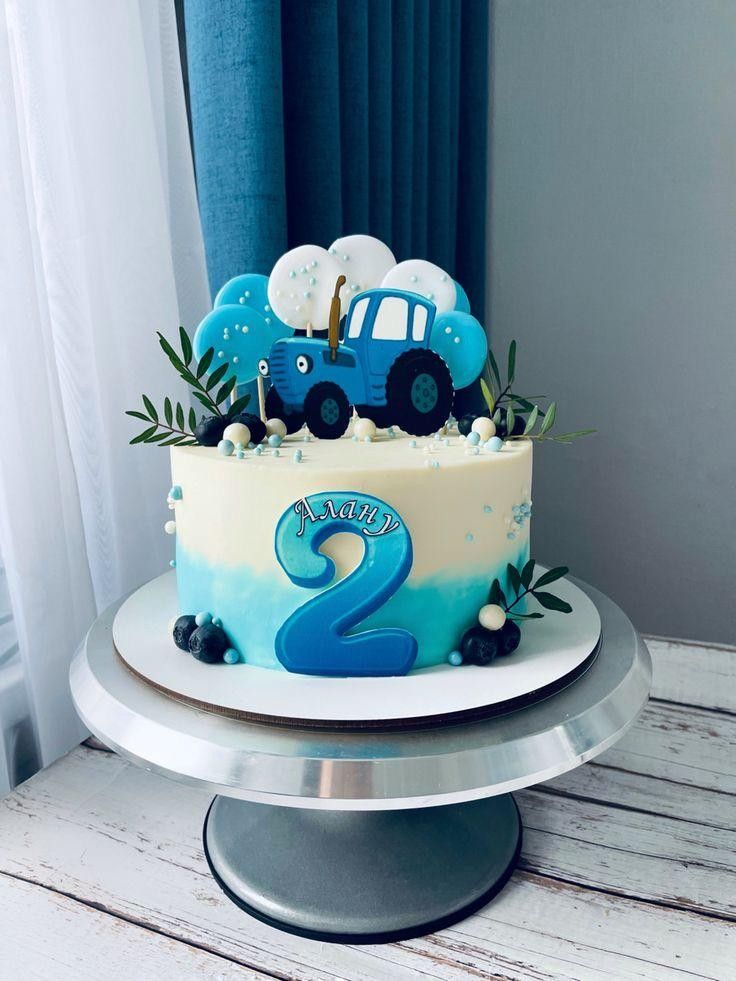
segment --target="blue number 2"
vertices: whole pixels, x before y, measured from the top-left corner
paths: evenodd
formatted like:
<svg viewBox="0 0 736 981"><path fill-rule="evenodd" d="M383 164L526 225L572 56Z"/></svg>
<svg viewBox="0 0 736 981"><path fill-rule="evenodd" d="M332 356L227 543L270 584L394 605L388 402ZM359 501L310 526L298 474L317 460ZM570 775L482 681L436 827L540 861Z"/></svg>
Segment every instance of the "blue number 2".
<svg viewBox="0 0 736 981"><path fill-rule="evenodd" d="M311 495L298 501L283 513L276 528L275 550L278 561L292 582L305 588L320 588L331 582L336 572L334 561L319 551L321 545L335 533L346 532L360 536L365 546L363 558L358 566L349 576L303 604L280 626L275 638L275 653L286 670L298 673L343 676L380 676L405 674L414 663L417 653L417 640L410 632L397 628L380 628L346 636L348 631L378 609L393 595L409 574L413 558L411 538L401 516L386 503L372 496L353 492L329 492Z"/></svg>

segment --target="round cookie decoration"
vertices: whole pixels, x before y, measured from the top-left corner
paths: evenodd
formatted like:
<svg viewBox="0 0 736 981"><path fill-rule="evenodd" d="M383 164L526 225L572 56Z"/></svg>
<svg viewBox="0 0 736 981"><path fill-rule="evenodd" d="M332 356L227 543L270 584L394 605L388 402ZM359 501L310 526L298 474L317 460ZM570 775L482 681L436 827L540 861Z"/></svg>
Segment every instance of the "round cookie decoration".
<svg viewBox="0 0 736 981"><path fill-rule="evenodd" d="M439 313L449 312L455 309L457 293L454 281L444 270L429 261L420 259L408 259L394 266L386 275L381 284L383 288L399 289L417 293L432 302Z"/></svg>
<svg viewBox="0 0 736 981"><path fill-rule="evenodd" d="M350 297L366 290L378 287L392 268L396 266L396 259L386 244L371 236L358 234L344 237L333 242L328 251L340 265L346 280L346 289Z"/></svg>
<svg viewBox="0 0 736 981"><path fill-rule="evenodd" d="M268 303L279 318L292 329L322 331L327 329L333 292L337 280L343 273L340 263L325 249L315 245L302 245L286 253L277 260L268 281ZM341 298L346 309L350 294L343 288Z"/></svg>
<svg viewBox="0 0 736 981"><path fill-rule="evenodd" d="M431 349L441 356L449 368L455 390L462 389L472 384L481 374L486 360L488 349L487 337L479 321L470 314L458 311L451 311L437 316L431 330L430 343Z"/></svg>
<svg viewBox="0 0 736 981"><path fill-rule="evenodd" d="M294 332L277 318L271 318L269 323L266 316L249 307L232 304L225 304L214 308L200 323L195 333L193 343L195 356L199 361L210 347L216 352L212 363L215 368L218 363L228 363L239 385L253 380L259 375L258 362L267 355L275 341Z"/></svg>

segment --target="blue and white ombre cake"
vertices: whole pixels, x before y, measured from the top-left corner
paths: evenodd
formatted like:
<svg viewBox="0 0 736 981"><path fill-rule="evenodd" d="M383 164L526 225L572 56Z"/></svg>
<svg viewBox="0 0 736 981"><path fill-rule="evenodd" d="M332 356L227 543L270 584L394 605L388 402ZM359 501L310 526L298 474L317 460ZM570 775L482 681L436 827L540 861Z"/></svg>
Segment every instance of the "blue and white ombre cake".
<svg viewBox="0 0 736 981"><path fill-rule="evenodd" d="M303 435L287 436L279 448L225 455L209 447L171 447L175 499L176 565L180 612L207 611L223 629L242 662L266 668L327 675L393 675L446 663L488 599L490 583L497 577L505 589L508 564L521 568L528 558L533 446L530 440L507 440L499 452L479 451L453 429L437 437L412 438L402 433L383 432L368 440L354 437L353 427L339 440L306 440Z"/></svg>

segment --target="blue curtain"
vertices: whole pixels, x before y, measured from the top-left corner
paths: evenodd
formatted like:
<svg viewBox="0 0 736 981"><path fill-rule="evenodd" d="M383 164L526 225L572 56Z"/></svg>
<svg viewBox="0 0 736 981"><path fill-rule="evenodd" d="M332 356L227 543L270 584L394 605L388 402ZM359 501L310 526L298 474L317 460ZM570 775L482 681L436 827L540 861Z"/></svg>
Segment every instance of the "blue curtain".
<svg viewBox="0 0 736 981"><path fill-rule="evenodd" d="M482 317L485 281L486 147L488 108L488 0L184 0L184 20L192 132L199 198L212 292L233 275L248 271L268 273L276 258L288 248L310 241L326 247L340 235L365 231L387 242L398 258L425 257L447 269L467 290L475 313Z"/></svg>

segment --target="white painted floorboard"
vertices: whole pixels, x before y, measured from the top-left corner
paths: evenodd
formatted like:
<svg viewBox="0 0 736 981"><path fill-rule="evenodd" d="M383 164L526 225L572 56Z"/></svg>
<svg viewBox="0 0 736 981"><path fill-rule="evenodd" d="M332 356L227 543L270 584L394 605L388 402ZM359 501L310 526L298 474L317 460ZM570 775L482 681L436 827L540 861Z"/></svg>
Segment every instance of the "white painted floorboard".
<svg viewBox="0 0 736 981"><path fill-rule="evenodd" d="M202 821L209 801L205 793L150 774L111 754L81 746L0 802L0 979L65 979L278 978L390 981L394 979L616 979L736 979L736 650L655 639L649 642L655 664L655 698L623 741L592 764L517 795L526 830L521 865L502 894L477 915L436 935L384 946L329 945L289 936L249 918L225 898L209 875L201 848Z"/></svg>

